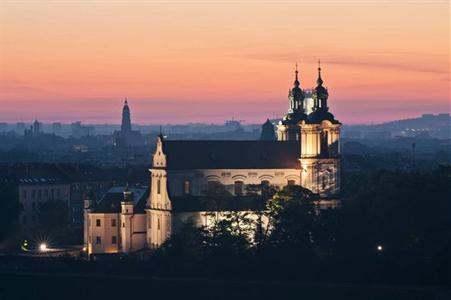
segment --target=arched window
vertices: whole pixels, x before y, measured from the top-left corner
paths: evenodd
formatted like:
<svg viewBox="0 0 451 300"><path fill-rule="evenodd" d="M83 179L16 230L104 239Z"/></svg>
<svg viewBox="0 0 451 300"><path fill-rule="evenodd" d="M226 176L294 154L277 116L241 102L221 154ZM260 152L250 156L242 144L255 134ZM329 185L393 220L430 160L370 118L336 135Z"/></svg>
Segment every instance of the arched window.
<svg viewBox="0 0 451 300"><path fill-rule="evenodd" d="M288 180L287 183L287 185L291 186L296 184L296 181L294 180Z"/></svg>
<svg viewBox="0 0 451 300"><path fill-rule="evenodd" d="M183 185L183 193L184 195L188 195L191 194L191 182L188 180L184 180Z"/></svg>
<svg viewBox="0 0 451 300"><path fill-rule="evenodd" d="M270 183L268 180L262 180L261 183L262 188L266 188L269 187Z"/></svg>
<svg viewBox="0 0 451 300"><path fill-rule="evenodd" d="M234 185L234 189L235 195L243 195L243 185L244 185L243 181L235 181Z"/></svg>

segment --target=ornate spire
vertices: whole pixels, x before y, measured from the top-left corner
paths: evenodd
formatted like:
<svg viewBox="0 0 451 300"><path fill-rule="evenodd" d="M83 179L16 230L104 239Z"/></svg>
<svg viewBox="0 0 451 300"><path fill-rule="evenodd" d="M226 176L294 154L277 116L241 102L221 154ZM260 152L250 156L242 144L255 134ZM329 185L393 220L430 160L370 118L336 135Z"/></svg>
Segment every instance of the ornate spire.
<svg viewBox="0 0 451 300"><path fill-rule="evenodd" d="M321 77L321 63L319 59L318 61L318 76L317 83L320 87L321 85L322 87L323 81Z"/></svg>
<svg viewBox="0 0 451 300"><path fill-rule="evenodd" d="M298 79L298 64L296 61L295 70L295 78L294 85L295 87L299 87L300 85L300 83Z"/></svg>

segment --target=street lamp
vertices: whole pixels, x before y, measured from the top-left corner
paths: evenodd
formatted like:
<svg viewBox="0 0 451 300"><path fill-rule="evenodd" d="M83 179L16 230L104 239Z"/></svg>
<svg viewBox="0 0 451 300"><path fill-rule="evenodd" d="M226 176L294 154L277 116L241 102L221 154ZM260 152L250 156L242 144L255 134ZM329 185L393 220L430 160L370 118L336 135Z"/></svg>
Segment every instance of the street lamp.
<svg viewBox="0 0 451 300"><path fill-rule="evenodd" d="M377 245L377 250L378 252L382 252L383 250L383 246L381 245Z"/></svg>
<svg viewBox="0 0 451 300"><path fill-rule="evenodd" d="M41 243L39 246L40 253L41 252L46 252L48 250L47 245L46 243Z"/></svg>

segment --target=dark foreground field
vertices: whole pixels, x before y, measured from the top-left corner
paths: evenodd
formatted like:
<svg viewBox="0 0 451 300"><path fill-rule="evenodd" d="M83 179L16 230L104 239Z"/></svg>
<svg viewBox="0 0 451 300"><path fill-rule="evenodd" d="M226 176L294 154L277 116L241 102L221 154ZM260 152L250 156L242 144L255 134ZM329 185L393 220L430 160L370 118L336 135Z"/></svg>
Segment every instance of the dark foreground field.
<svg viewBox="0 0 451 300"><path fill-rule="evenodd" d="M147 278L143 277L76 274L37 274L21 272L5 272L0 274L0 300L18 299L22 300L81 299L206 299L280 299L331 300L339 299L354 300L368 300L385 299L404 300L429 299L446 300L451 299L450 289L429 287L416 287L369 285L337 284L313 284L294 282L231 281L221 280L185 279Z"/></svg>

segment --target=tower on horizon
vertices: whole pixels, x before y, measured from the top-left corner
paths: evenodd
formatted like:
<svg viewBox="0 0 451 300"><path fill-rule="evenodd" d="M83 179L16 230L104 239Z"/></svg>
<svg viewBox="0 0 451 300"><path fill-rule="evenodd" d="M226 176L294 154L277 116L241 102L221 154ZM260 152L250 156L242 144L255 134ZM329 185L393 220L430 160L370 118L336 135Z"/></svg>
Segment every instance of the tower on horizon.
<svg viewBox="0 0 451 300"><path fill-rule="evenodd" d="M132 130L131 118L130 109L128 104L128 100L129 99L125 98L124 104L122 112L121 131L114 131L114 140L115 146L129 147L132 146L139 146L144 145L144 139L140 132Z"/></svg>
<svg viewBox="0 0 451 300"><path fill-rule="evenodd" d="M121 133L122 132L123 134L127 134L131 132L132 130L130 114L130 110L128 105L128 101L126 97L124 104L122 112Z"/></svg>

